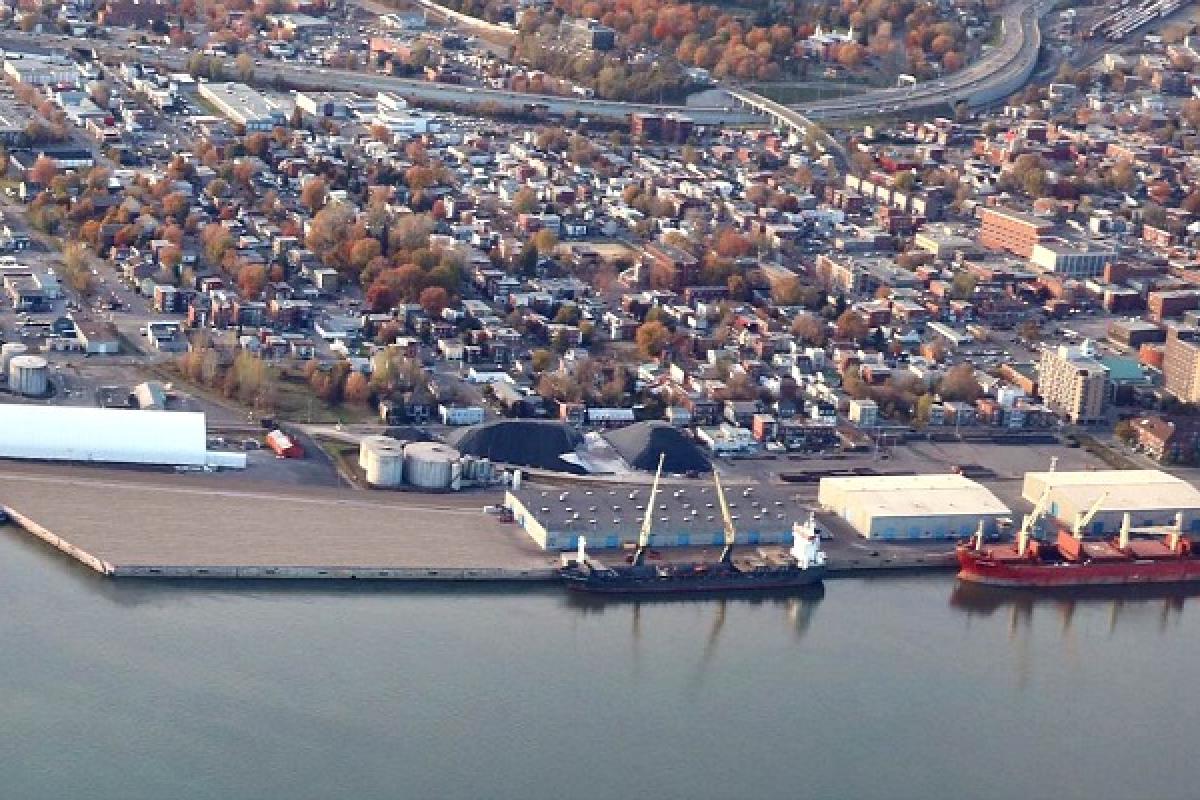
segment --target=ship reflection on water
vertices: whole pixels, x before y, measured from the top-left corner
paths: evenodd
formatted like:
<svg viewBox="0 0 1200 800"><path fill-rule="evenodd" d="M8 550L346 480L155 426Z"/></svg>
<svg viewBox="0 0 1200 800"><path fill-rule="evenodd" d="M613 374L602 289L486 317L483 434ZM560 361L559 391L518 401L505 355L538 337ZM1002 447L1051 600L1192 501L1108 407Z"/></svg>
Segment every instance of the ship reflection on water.
<svg viewBox="0 0 1200 800"><path fill-rule="evenodd" d="M1162 628L1180 615L1189 600L1200 597L1200 584L1160 584L1129 586L1107 586L1018 589L996 587L957 581L950 597L950 605L965 612L969 616L988 616L998 611L1008 611L1012 629L1029 625L1037 608L1055 612L1061 620L1064 632L1069 631L1077 611L1085 609L1109 609L1109 630L1115 630L1123 616L1136 616L1143 619L1156 612Z"/></svg>
<svg viewBox="0 0 1200 800"><path fill-rule="evenodd" d="M777 591L757 591L738 594L716 594L694 593L675 595L602 595L578 592L566 592L565 602L568 607L586 613L603 613L628 609L631 613L634 638L640 637L643 609L669 605L702 604L715 606L713 628L709 638L708 650L712 648L723 624L728 608L732 606L748 606L771 607L780 609L791 630L799 637L803 637L809 628L816 609L824 597L825 591L823 584L819 584Z"/></svg>

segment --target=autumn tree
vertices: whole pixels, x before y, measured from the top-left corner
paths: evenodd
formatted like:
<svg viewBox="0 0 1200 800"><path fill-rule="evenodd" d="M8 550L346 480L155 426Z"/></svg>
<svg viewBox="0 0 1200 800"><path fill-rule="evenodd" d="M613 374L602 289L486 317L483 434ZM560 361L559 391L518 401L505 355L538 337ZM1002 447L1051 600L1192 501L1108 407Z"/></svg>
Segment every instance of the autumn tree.
<svg viewBox="0 0 1200 800"><path fill-rule="evenodd" d="M316 177L305 182L300 193L300 202L313 214L324 208L328 201L328 185L324 179Z"/></svg>
<svg viewBox="0 0 1200 800"><path fill-rule="evenodd" d="M531 366L533 371L538 373L543 372L551 366L553 358L553 353L545 349L537 349L532 352L531 357Z"/></svg>
<svg viewBox="0 0 1200 800"><path fill-rule="evenodd" d="M364 269L372 260L381 255L382 247L379 241L373 238L364 238L357 241L351 246L349 254L351 265L358 270Z"/></svg>
<svg viewBox="0 0 1200 800"><path fill-rule="evenodd" d="M854 341L860 341L866 337L869 331L868 323L860 314L852 310L846 310L837 319L835 323L835 332L838 339Z"/></svg>
<svg viewBox="0 0 1200 800"><path fill-rule="evenodd" d="M544 256L553 253L558 243L558 238L551 229L544 228L536 232L533 238L533 244L539 254Z"/></svg>
<svg viewBox="0 0 1200 800"><path fill-rule="evenodd" d="M179 221L185 217L190 206L190 201L188 197L182 193L178 192L173 192L163 197L163 214Z"/></svg>
<svg viewBox="0 0 1200 800"><path fill-rule="evenodd" d="M512 204L513 212L519 214L530 213L536 208L537 202L537 198L535 192L527 186L522 188L513 196Z"/></svg>
<svg viewBox="0 0 1200 800"><path fill-rule="evenodd" d="M344 398L347 403L358 405L366 405L369 399L371 391L368 379L360 372L356 370L349 375L346 380L344 390Z"/></svg>
<svg viewBox="0 0 1200 800"><path fill-rule="evenodd" d="M418 302L427 313L432 317L440 316L441 312L446 308L449 302L449 295L445 288L438 286L431 286L421 291Z"/></svg>
<svg viewBox="0 0 1200 800"><path fill-rule="evenodd" d="M246 83L251 81L254 75L254 62L253 57L246 53L242 53L235 59L235 72L241 82Z"/></svg>
<svg viewBox="0 0 1200 800"><path fill-rule="evenodd" d="M241 267L238 273L237 280L238 285L244 297L251 298L257 297L266 285L267 279L267 271L263 265L253 264L248 264Z"/></svg>
<svg viewBox="0 0 1200 800"><path fill-rule="evenodd" d="M938 386L939 394L946 400L972 403L981 395L982 390L975 374L974 368L968 364L959 364L949 369Z"/></svg>
<svg viewBox="0 0 1200 800"><path fill-rule="evenodd" d="M650 358L656 358L664 352L670 340L670 331L659 321L650 321L640 325L636 332L635 340L640 353L644 356Z"/></svg>
<svg viewBox="0 0 1200 800"><path fill-rule="evenodd" d="M71 242L66 245L63 252L63 262L64 276L68 285L82 296L89 297L95 290L94 277L92 272L90 255L85 246L78 242Z"/></svg>
<svg viewBox="0 0 1200 800"><path fill-rule="evenodd" d="M58 173L58 169L53 159L43 155L38 157L29 171L29 180L41 186L48 186Z"/></svg>
<svg viewBox="0 0 1200 800"><path fill-rule="evenodd" d="M792 334L805 344L818 347L823 346L827 339L827 330L825 321L816 315L809 313L801 313L794 318L791 327Z"/></svg>

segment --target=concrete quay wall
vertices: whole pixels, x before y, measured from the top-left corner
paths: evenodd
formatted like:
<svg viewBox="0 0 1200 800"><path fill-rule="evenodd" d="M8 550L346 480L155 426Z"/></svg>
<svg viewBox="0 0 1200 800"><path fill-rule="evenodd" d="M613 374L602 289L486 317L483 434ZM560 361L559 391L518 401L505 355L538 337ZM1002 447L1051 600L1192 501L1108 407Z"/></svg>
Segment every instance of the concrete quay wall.
<svg viewBox="0 0 1200 800"><path fill-rule="evenodd" d="M197 578L242 579L354 580L377 581L435 582L547 582L556 580L556 573L553 569L521 570L497 568L378 567L364 566L239 566L168 565L115 565L107 574L119 578Z"/></svg>
<svg viewBox="0 0 1200 800"><path fill-rule="evenodd" d="M6 512L10 520L24 530L101 574L113 575L113 566L45 528L19 512L7 507L0 507Z"/></svg>

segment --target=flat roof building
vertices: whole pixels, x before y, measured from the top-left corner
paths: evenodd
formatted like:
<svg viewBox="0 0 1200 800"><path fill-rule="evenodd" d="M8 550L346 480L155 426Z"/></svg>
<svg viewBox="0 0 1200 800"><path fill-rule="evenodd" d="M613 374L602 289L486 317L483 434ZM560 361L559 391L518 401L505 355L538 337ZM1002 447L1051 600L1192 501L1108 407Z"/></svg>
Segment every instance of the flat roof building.
<svg viewBox="0 0 1200 800"><path fill-rule="evenodd" d="M48 406L1 404L0 409L0 458L163 465L170 466L245 466L245 453L209 453L206 449L206 418L202 412L176 412L64 406Z"/></svg>
<svg viewBox="0 0 1200 800"><path fill-rule="evenodd" d="M504 504L513 514L515 520L543 550L566 550L576 548L580 534L585 536L591 548L617 548L637 541L650 493L650 486L610 488L599 485L595 488L544 489L524 487L507 491ZM724 539L723 522L718 500L713 485L662 485L657 499L650 546L722 546ZM727 486L725 492L737 529L737 543L751 545L792 543L792 524L808 513L786 495L773 493L762 487Z"/></svg>
<svg viewBox="0 0 1200 800"><path fill-rule="evenodd" d="M1166 390L1185 403L1200 403L1200 329L1192 327L1172 327L1168 333L1164 350L1163 377Z"/></svg>
<svg viewBox="0 0 1200 800"><path fill-rule="evenodd" d="M1038 383L1041 396L1051 409L1076 424L1090 424L1103 421L1112 392L1108 368L1093 356L1089 342L1078 347L1065 345L1044 350L1038 369Z"/></svg>
<svg viewBox="0 0 1200 800"><path fill-rule="evenodd" d="M995 532L999 519L1008 517L1011 512L990 490L976 482L957 474L926 474L928 475L829 477L820 480L818 499L820 506L844 519L864 537L885 539L958 538L973 534L982 520L986 532Z"/></svg>
<svg viewBox="0 0 1200 800"><path fill-rule="evenodd" d="M269 131L278 126L286 125L288 118L288 113L282 104L245 84L237 83L202 83L197 93L213 105L223 116L248 131Z"/></svg>
<svg viewBox="0 0 1200 800"><path fill-rule="evenodd" d="M1063 239L1052 239L1037 242L1032 248L1030 260L1033 265L1045 271L1067 278L1087 279L1099 276L1104 273L1105 266L1116 259L1116 252L1113 247L1102 244L1094 244L1084 241L1071 241Z"/></svg>
<svg viewBox="0 0 1200 800"><path fill-rule="evenodd" d="M60 87L78 87L82 85L82 75L77 65L64 55L58 54L10 53L4 60L4 74L15 81L37 87L51 86Z"/></svg>
<svg viewBox="0 0 1200 800"><path fill-rule="evenodd" d="M1086 533L1090 535L1112 534L1119 530L1124 513L1131 513L1133 527L1141 528L1175 525L1177 513L1183 513L1184 531L1200 534L1200 491L1186 481L1159 470L1099 470L1073 472L1069 471L1033 472L1025 474L1022 491L1023 498L1036 504L1044 492L1049 491L1048 514L1070 527L1080 514L1085 514L1100 498L1104 498Z"/></svg>
<svg viewBox="0 0 1200 800"><path fill-rule="evenodd" d="M978 212L981 222L980 243L987 248L1007 251L1026 259L1030 258L1037 243L1044 237L1050 234L1056 227L1053 221L1011 209L981 207Z"/></svg>

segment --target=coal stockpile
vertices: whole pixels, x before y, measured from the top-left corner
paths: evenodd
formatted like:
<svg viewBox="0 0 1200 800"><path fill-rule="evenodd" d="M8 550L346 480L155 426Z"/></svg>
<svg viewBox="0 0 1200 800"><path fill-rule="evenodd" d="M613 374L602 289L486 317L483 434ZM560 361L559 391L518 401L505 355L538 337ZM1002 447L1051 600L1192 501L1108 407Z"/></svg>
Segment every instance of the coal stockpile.
<svg viewBox="0 0 1200 800"><path fill-rule="evenodd" d="M653 472L657 467L660 454L664 454L663 471L671 473L706 472L712 470L708 459L698 446L670 424L660 421L639 422L607 433L605 437L631 467Z"/></svg>
<svg viewBox="0 0 1200 800"><path fill-rule="evenodd" d="M493 421L469 427L457 432L449 438L449 443L465 455L487 458L497 462L576 474L587 474L583 467L561 460L560 455L573 453L583 442L582 435L564 423L550 421L514 420Z"/></svg>

